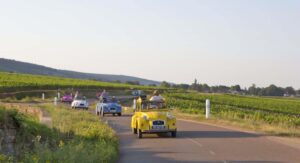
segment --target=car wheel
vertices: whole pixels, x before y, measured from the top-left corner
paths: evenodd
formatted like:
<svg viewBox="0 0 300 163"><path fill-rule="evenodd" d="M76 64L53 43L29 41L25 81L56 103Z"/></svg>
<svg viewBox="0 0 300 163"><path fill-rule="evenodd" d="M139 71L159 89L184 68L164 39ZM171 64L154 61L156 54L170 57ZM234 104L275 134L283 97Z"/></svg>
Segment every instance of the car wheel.
<svg viewBox="0 0 300 163"><path fill-rule="evenodd" d="M115 113L113 113L113 116L115 116Z"/></svg>
<svg viewBox="0 0 300 163"><path fill-rule="evenodd" d="M118 113L118 116L121 116L122 114L123 113Z"/></svg>
<svg viewBox="0 0 300 163"><path fill-rule="evenodd" d="M140 140L141 139L143 135L141 130L139 129L137 129L137 136Z"/></svg>
<svg viewBox="0 0 300 163"><path fill-rule="evenodd" d="M177 131L173 131L172 133L171 131L171 135L174 139L177 135Z"/></svg>
<svg viewBox="0 0 300 163"><path fill-rule="evenodd" d="M132 128L132 132L133 134L137 134L137 129L136 128Z"/></svg>

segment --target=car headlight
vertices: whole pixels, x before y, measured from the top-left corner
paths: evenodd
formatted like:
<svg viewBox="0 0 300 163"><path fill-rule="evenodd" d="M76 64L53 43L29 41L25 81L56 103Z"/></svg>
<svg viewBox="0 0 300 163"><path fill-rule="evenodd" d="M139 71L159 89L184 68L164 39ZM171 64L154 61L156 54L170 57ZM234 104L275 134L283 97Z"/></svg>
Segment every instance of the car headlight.
<svg viewBox="0 0 300 163"><path fill-rule="evenodd" d="M170 120L176 118L171 114L167 114L167 118L170 119Z"/></svg>
<svg viewBox="0 0 300 163"><path fill-rule="evenodd" d="M148 120L148 116L147 115L143 115L143 118L144 120Z"/></svg>

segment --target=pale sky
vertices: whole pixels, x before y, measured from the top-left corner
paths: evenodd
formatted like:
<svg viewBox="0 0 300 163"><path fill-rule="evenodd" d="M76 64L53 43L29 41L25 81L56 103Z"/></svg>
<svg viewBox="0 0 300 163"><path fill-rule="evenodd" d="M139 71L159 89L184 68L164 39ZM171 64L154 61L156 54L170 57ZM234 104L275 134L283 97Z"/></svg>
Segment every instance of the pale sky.
<svg viewBox="0 0 300 163"><path fill-rule="evenodd" d="M196 77L200 83L206 83L210 85L230 85L239 84L247 87L254 83L259 86L266 86L273 84L284 87L289 86L300 88L300 1L286 0L186 0L125 0L115 1L49 0L24 1L6 0L0 0L0 58L6 58L35 63L55 68L94 73L130 75L160 81L164 80L177 83L192 83Z"/></svg>

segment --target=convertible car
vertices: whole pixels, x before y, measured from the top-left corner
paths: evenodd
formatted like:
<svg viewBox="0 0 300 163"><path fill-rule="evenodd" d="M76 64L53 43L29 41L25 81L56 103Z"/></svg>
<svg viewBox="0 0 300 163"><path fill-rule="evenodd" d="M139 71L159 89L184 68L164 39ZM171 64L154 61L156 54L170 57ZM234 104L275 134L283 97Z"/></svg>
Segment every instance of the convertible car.
<svg viewBox="0 0 300 163"><path fill-rule="evenodd" d="M138 138L142 138L143 134L160 133L171 133L171 137L176 137L177 132L176 119L169 111L167 108L164 108L164 102L152 102L148 100L145 98L140 97L137 101L137 109L136 109L131 121L131 127L134 134L138 134L137 135Z"/></svg>
<svg viewBox="0 0 300 163"><path fill-rule="evenodd" d="M61 98L61 102L66 103L72 103L73 99L72 95L70 94L66 94Z"/></svg>
<svg viewBox="0 0 300 163"><path fill-rule="evenodd" d="M97 103L96 108L96 114L99 115L104 116L106 114L111 114L115 116L116 115L121 116L122 114L122 106L118 104L118 103L115 99L105 98L106 99L101 99L99 103Z"/></svg>
<svg viewBox="0 0 300 163"><path fill-rule="evenodd" d="M88 110L89 104L86 98L84 97L79 97L75 98L71 105L71 107L76 109L79 108Z"/></svg>

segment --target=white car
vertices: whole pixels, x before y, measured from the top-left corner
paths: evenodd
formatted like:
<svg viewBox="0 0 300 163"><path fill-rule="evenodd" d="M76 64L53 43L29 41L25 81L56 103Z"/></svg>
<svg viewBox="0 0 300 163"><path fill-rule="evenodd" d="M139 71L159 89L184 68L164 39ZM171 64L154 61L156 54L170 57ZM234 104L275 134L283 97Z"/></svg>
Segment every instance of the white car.
<svg viewBox="0 0 300 163"><path fill-rule="evenodd" d="M71 107L76 109L79 108L86 109L87 110L89 106L88 101L87 102L86 98L78 98L74 99L74 100L71 105Z"/></svg>

